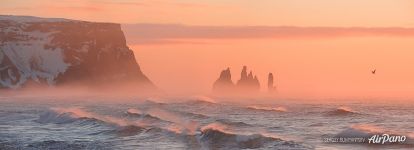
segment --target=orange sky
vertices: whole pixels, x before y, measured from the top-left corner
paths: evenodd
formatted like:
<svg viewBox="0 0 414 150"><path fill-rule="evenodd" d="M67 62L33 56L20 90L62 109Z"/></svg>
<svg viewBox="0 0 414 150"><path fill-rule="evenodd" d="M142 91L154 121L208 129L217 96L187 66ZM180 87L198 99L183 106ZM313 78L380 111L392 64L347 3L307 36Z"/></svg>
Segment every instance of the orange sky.
<svg viewBox="0 0 414 150"><path fill-rule="evenodd" d="M201 41L208 44L138 45L131 46L137 51L137 58L146 73L150 75L154 82L173 93L197 93L209 91L213 82L217 79L221 70L231 66L234 82L239 78L242 65L246 65L258 75L262 85L266 84L267 73L272 72L276 74L276 81L280 95L291 97L325 97L383 97L400 97L413 96L414 90L414 70L412 70L414 62L413 56L414 38L377 38L371 37L357 38L321 39L309 40L301 39L263 39L259 40L249 39L242 40L238 39L233 40ZM378 70L376 75L371 75L370 70L375 68Z"/></svg>
<svg viewBox="0 0 414 150"><path fill-rule="evenodd" d="M57 0L1 0L0 10L0 14L32 15L48 17L60 17L96 21L127 23L177 23L197 25L285 25L308 26L353 26L382 27L387 26L410 27L414 27L414 2L411 0L262 0L258 1L246 0Z"/></svg>
<svg viewBox="0 0 414 150"><path fill-rule="evenodd" d="M249 0L62 0L58 1L50 0L1 0L0 14L27 15L68 18L92 21L114 22L143 25L150 30L134 27L123 27L128 39L128 43L134 51L143 71L161 88L171 93L188 94L208 93L215 79L219 76L219 72L227 66L231 67L235 82L238 78L242 65L246 65L258 75L262 85L266 83L265 78L269 71L275 73L280 95L291 97L323 96L328 97L414 97L414 30L414 1L410 0L270 0L253 1ZM287 30L276 26L297 26L297 28ZM377 75L371 75L370 70L374 68L378 70Z"/></svg>

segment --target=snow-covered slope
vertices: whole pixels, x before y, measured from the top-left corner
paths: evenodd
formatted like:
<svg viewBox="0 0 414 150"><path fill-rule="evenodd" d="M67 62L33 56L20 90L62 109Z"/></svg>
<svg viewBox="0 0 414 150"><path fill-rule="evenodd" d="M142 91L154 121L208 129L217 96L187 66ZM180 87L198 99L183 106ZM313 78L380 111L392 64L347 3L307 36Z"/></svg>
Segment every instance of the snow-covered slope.
<svg viewBox="0 0 414 150"><path fill-rule="evenodd" d="M126 82L138 85L152 85L148 79L141 71L139 66L136 62L133 52L127 47L124 35L119 24L105 23L97 23L64 19L52 19L22 16L0 16L0 87L13 88L18 88L24 86L28 83L34 83L52 85L79 83L91 85L100 85Z"/></svg>

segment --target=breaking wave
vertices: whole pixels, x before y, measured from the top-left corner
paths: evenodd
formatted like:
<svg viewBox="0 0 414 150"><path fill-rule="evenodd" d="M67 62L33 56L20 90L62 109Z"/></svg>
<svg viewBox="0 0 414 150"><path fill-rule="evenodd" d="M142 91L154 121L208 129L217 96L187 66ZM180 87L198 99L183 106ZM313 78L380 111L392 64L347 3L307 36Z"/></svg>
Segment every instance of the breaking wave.
<svg viewBox="0 0 414 150"><path fill-rule="evenodd" d="M84 121L84 120L92 122L96 122L100 123L100 122L112 125L120 126L137 125L143 125L139 122L126 120L126 119L119 118L110 116L97 114L92 112L89 112L81 108L75 107L71 107L67 108L52 108L48 111L43 113L39 117L35 122L42 123L42 124L51 123L62 124L71 123L79 121Z"/></svg>
<svg viewBox="0 0 414 150"><path fill-rule="evenodd" d="M200 143L205 147L209 149L255 149L259 148L282 149L311 149L311 148L296 143L291 141L285 141L279 138L268 136L261 134L241 134L230 131L227 126L217 123L213 123L201 128Z"/></svg>
<svg viewBox="0 0 414 150"><path fill-rule="evenodd" d="M203 96L192 96L194 97L190 97L189 100L181 102L183 103L181 104L184 104L194 106L218 106L221 104L219 103L214 99L209 97Z"/></svg>
<svg viewBox="0 0 414 150"><path fill-rule="evenodd" d="M192 139L190 140L198 139L196 142L192 141L190 145L199 145L199 147L210 149L248 149L277 147L279 150L281 146L285 149L308 149L310 148L290 141L286 141L276 137L256 133L250 134L243 134L233 131L232 128L243 127L254 127L243 122L235 122L225 119L219 119L214 122L204 126L200 126L197 122L190 120L186 120L177 114L169 111L157 108L158 109L151 109L147 111L142 111L135 109L128 109L126 113L137 115L141 115L146 113L154 117L171 122L172 123L165 127L158 127L154 126L145 128L134 126L126 126L117 130L116 133L120 136L132 136L144 132L169 134L183 140Z"/></svg>
<svg viewBox="0 0 414 150"><path fill-rule="evenodd" d="M215 99L205 96L194 96L190 99L193 99L198 102L203 102L211 104L218 104L218 103Z"/></svg>
<svg viewBox="0 0 414 150"><path fill-rule="evenodd" d="M139 119L143 122L150 123L169 123L169 121L163 120L158 117L154 116L151 115L143 112L137 109L135 109L131 108L126 111L126 115L130 117L138 118Z"/></svg>
<svg viewBox="0 0 414 150"><path fill-rule="evenodd" d="M150 108L150 109L143 111L141 111L137 109L129 109L126 111L127 115L140 118L141 119L140 121L147 124L148 125L164 129L165 130L179 134L187 134L194 135L199 125L198 122L192 120L186 119L182 116L180 115L184 114L182 113L173 112L159 108Z"/></svg>
<svg viewBox="0 0 414 150"><path fill-rule="evenodd" d="M278 106L280 107L273 107L257 106L248 106L247 108L252 110L267 111L282 112L287 112L287 109L284 107Z"/></svg>
<svg viewBox="0 0 414 150"><path fill-rule="evenodd" d="M334 110L333 110L326 112L326 115L329 116L341 116L356 115L361 114L357 112L348 107L342 106L340 107L339 107Z"/></svg>
<svg viewBox="0 0 414 150"><path fill-rule="evenodd" d="M175 111L175 113L177 113L181 115L197 119L207 119L211 117L208 116L200 113L196 113L181 111Z"/></svg>
<svg viewBox="0 0 414 150"><path fill-rule="evenodd" d="M224 101L218 104L208 98L188 99L165 99L164 103L140 98L120 103L116 100L108 102L90 101L85 102L83 98L75 101L59 101L53 97L48 97L49 101L29 101L25 98L0 102L0 149L107 149L231 149L348 149L391 149L414 149L412 140L414 136L412 122L413 106L388 105L364 103L321 103L284 103L269 105L260 104L228 103ZM407 142L396 144L360 144L356 143L343 145L323 143L322 137L342 137L369 138L373 135L381 135L385 133L391 135L400 135L407 136ZM342 105L351 107L338 107ZM55 106L48 109L44 109L51 106ZM38 99L46 99L42 97Z"/></svg>
<svg viewBox="0 0 414 150"><path fill-rule="evenodd" d="M77 121L100 121L92 116L92 115L84 111L79 108L71 108L65 109L57 108L53 108L49 111L47 111L41 114L37 120L35 120L35 122L44 124L49 123L63 124L76 122Z"/></svg>
<svg viewBox="0 0 414 150"><path fill-rule="evenodd" d="M234 122L227 119L219 119L215 121L218 122L222 124L229 125L227 126L242 127L252 127L254 126L243 122Z"/></svg>
<svg viewBox="0 0 414 150"><path fill-rule="evenodd" d="M131 108L127 110L126 113L132 115L141 115L143 112L137 109Z"/></svg>
<svg viewBox="0 0 414 150"><path fill-rule="evenodd" d="M370 137L375 134L381 134L385 133L384 129L380 128L376 126L365 124L361 124L359 125L354 125L335 135L335 137L345 137L349 138L356 137L362 137L366 138Z"/></svg>
<svg viewBox="0 0 414 150"><path fill-rule="evenodd" d="M165 121L153 116L146 114L142 114L136 109L128 109L126 113L129 115L138 116L144 119L143 120L133 121L135 120L130 120L103 115L98 114L86 111L81 108L71 107L73 108L53 108L49 111L42 114L39 117L35 122L44 124L49 123L63 124L79 122L82 123L79 125L86 124L115 125L112 130L108 130L95 133L93 133L94 135L99 134L114 134L118 136L131 136L139 134L152 128L162 128L157 126L157 124L151 124L147 121L156 120L158 124L159 122Z"/></svg>

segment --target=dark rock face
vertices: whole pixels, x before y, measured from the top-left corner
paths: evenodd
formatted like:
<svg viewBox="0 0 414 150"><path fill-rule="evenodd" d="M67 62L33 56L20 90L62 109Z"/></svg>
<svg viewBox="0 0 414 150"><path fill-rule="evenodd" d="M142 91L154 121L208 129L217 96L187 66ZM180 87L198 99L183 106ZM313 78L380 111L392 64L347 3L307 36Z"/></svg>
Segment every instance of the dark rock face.
<svg viewBox="0 0 414 150"><path fill-rule="evenodd" d="M274 77L272 73L269 73L268 78L268 92L271 93L275 91L276 89L276 87L274 85Z"/></svg>
<svg viewBox="0 0 414 150"><path fill-rule="evenodd" d="M213 92L219 94L226 94L230 95L235 94L247 94L258 93L260 90L260 84L258 79L257 76L253 76L253 74L251 70L249 74L247 74L247 68L245 65L241 73L241 76L236 85L232 81L230 68L226 68L228 69L222 71L220 75L219 79L217 79L213 85Z"/></svg>
<svg viewBox="0 0 414 150"><path fill-rule="evenodd" d="M251 70L247 76L247 68L248 67L244 66L242 71L241 73L241 77L239 81L238 79L237 85L240 90L245 91L259 91L260 89L260 84L257 77L258 76L254 76L253 78L253 74Z"/></svg>
<svg viewBox="0 0 414 150"><path fill-rule="evenodd" d="M114 85L126 83L139 86L154 86L151 82L141 71L139 66L136 61L132 50L130 50L126 44L126 40L119 24L107 23L100 23L70 20L64 19L50 19L20 16L0 16L0 87L7 88L19 88L26 85L29 81L39 84L55 85L76 84L85 84L90 86L101 85Z"/></svg>
<svg viewBox="0 0 414 150"><path fill-rule="evenodd" d="M217 79L213 85L213 91L217 93L227 92L234 89L234 85L232 81L231 73L230 68L226 68L228 69L222 71L220 75L219 79Z"/></svg>

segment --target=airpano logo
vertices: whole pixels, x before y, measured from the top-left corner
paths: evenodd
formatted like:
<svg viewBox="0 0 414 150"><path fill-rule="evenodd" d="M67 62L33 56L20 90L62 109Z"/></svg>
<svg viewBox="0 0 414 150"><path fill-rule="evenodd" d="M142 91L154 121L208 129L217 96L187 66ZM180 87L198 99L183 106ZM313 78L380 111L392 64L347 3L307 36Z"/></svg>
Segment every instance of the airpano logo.
<svg viewBox="0 0 414 150"><path fill-rule="evenodd" d="M377 144L402 144L406 142L407 141L407 137L402 135L397 135L383 134L381 135L377 134L369 137L327 137L323 138L323 142L326 143L340 143L344 144L349 143L358 143Z"/></svg>
<svg viewBox="0 0 414 150"><path fill-rule="evenodd" d="M392 135L386 134L381 135L383 136L379 135L374 135L368 139L368 143L376 144L380 144L395 143L404 143L407 139L407 137L405 136Z"/></svg>

